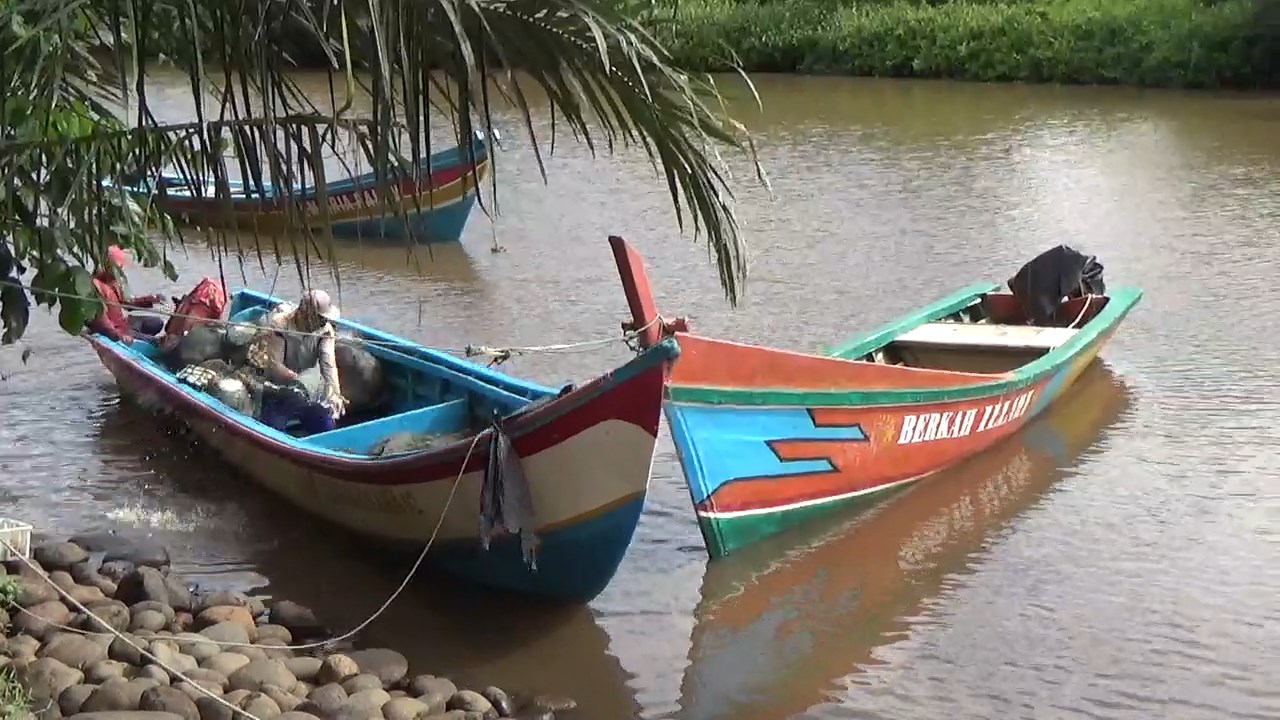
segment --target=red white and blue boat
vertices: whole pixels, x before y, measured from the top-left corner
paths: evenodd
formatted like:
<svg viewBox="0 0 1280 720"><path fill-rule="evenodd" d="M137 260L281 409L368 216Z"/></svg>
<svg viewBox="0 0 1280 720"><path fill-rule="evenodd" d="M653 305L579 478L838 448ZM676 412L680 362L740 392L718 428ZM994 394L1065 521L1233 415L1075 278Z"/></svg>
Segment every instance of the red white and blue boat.
<svg viewBox="0 0 1280 720"><path fill-rule="evenodd" d="M178 222L199 227L277 232L305 229L320 233L327 227L334 237L345 239L392 240L412 239L423 243L458 242L477 198L477 189L490 167L489 149L482 133L476 132L470 144L441 151L424 158L412 172L381 179L391 187L386 205L378 195L379 178L373 171L325 185L326 202L320 203L318 186L311 185L287 196L268 183L228 181L221 196L218 185L210 178L193 188L190 180L179 174L163 174L157 183L130 187L129 192L146 197Z"/></svg>
<svg viewBox="0 0 1280 720"><path fill-rule="evenodd" d="M588 603L608 585L628 549L645 502L659 422L666 372L680 351L674 341L659 343L625 364L578 387L559 390L518 379L348 320L339 320L339 329L357 335L382 364L389 414L309 436L277 431L181 380L161 362L157 347L140 339L127 346L95 333L87 337L127 398L175 417L195 432L200 441L259 484L320 519L391 546L420 553L439 521L441 525L428 557L445 570L490 587L572 603ZM494 429L488 424L496 414L518 457L531 499L537 568L530 568L518 534L500 534L482 549L479 513ZM406 432L441 436L441 442L425 449L375 455L387 438ZM276 305L277 298L242 289L231 297L230 316L239 320L248 309Z"/></svg>

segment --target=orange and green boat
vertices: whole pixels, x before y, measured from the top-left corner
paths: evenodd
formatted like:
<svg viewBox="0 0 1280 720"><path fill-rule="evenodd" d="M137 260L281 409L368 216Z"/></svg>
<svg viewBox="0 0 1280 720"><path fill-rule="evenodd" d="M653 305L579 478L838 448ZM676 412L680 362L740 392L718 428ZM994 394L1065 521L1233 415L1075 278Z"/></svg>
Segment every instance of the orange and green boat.
<svg viewBox="0 0 1280 720"><path fill-rule="evenodd" d="M836 513L753 545L709 567L703 577L679 703L685 720L731 717L740 720L842 716L823 704L851 700L846 688L858 685L857 675L884 662L883 648L905 640L929 622L945 589L982 562L982 551L1015 528L1091 455L1094 462L1114 442L1116 428L1131 411L1134 392L1100 359L1086 368L1073 390L1016 437L910 488L891 501L851 518Z"/></svg>
<svg viewBox="0 0 1280 720"><path fill-rule="evenodd" d="M1097 261L1061 245L1029 263L1005 287L988 282L971 285L819 355L769 348L696 335L682 318L667 320L658 314L641 256L620 237L609 238L633 319L623 326L636 331L643 347L673 336L682 350L665 383L664 409L708 553L715 558L831 511L907 485L983 451L1014 433L1068 391L1141 298L1141 290L1129 286L1106 291Z"/></svg>

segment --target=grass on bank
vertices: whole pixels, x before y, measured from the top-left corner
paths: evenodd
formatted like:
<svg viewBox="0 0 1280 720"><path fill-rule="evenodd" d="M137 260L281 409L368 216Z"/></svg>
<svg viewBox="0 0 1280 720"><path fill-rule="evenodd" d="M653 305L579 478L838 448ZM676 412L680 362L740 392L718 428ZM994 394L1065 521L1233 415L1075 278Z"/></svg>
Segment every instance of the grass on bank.
<svg viewBox="0 0 1280 720"><path fill-rule="evenodd" d="M933 0L694 0L679 0L654 27L678 65L694 71L728 71L735 55L748 72L792 72L972 80L1144 85L1163 87L1253 87L1277 85L1276 16L1280 0Z"/></svg>
<svg viewBox="0 0 1280 720"><path fill-rule="evenodd" d="M0 670L0 718L7 720L22 720L30 717L31 696L27 689L21 685L11 668L3 666ZM18 586L12 577L0 577L0 609L13 608L17 600ZM0 640L4 637L7 628L0 626Z"/></svg>
<svg viewBox="0 0 1280 720"><path fill-rule="evenodd" d="M24 720L31 717L31 696L27 689L21 685L13 671L9 667L0 668L0 718L7 720Z"/></svg>

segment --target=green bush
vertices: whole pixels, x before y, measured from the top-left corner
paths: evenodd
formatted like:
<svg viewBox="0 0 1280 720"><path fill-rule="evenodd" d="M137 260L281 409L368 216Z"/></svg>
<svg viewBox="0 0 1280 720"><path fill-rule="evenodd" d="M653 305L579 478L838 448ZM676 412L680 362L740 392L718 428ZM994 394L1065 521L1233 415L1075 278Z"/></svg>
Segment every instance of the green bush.
<svg viewBox="0 0 1280 720"><path fill-rule="evenodd" d="M1280 0L1262 7L1249 0L985 0L866 0L852 4L826 0L767 0L734 4L725 0L682 0L673 7L675 18L654 28L678 63L689 70L722 71L731 69L736 58L747 71L818 73L973 80L1142 85L1166 87L1254 87L1275 85L1276 27L1259 19Z"/></svg>

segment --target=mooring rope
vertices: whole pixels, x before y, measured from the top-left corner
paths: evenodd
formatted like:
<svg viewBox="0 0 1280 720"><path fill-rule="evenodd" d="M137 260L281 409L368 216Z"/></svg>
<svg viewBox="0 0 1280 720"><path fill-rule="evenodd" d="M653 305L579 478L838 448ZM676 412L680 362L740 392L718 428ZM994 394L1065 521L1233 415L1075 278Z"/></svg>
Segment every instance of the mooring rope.
<svg viewBox="0 0 1280 720"><path fill-rule="evenodd" d="M621 338L614 336L574 342L535 346L525 346L493 347L481 345L469 345L461 349L423 346L427 349L465 357L485 356L491 358L490 365L499 364L514 356L533 354L569 353L621 342L636 350L634 342L639 335L658 324L662 318L658 316L641 328L624 332ZM53 290L38 289L26 284L9 280L0 281L0 286L11 286L35 293L42 293L66 299L99 302L102 298ZM403 350L407 347L403 343L345 336L339 339L391 350ZM209 318L181 313L161 308L141 308L122 303L121 307L155 313L159 315L210 322ZM254 323L234 322L227 320L218 322L228 327L246 328L257 330L262 328ZM272 330L282 334L300 336L311 336L315 334L297 330L286 328Z"/></svg>
<svg viewBox="0 0 1280 720"><path fill-rule="evenodd" d="M295 651L315 649L342 642L358 634L381 616L404 591L419 570L434 543L443 524L470 459L484 432L480 431L474 438L463 460L434 528L417 559L399 585L374 613L355 627L339 636L316 642L294 645L271 645L222 641L206 638L199 640L221 647L232 647L268 649L279 649ZM109 632L98 632L69 627L40 618L25 608L17 606L18 610L58 629L87 636L114 635L145 654L168 672L188 680L185 676L162 663L151 654L136 645L121 633L103 621L73 598L28 558L22 555L1 536L0 543L15 557L19 559L42 579L75 605L77 609L102 626L107 628ZM240 713L245 712L236 708L231 708Z"/></svg>
<svg viewBox="0 0 1280 720"><path fill-rule="evenodd" d="M62 588L56 584L37 566L29 558L17 553L15 548L1 537L0 542L11 554L19 559L49 585L55 589L63 598L79 611L108 629L109 633L92 633L96 635L113 635L140 653L171 675L185 681L206 697L212 698L221 705L231 710L233 716L242 715L252 720L263 720L225 700L219 695L209 690L158 658L146 648L135 642L123 633L103 621L91 611Z"/></svg>

